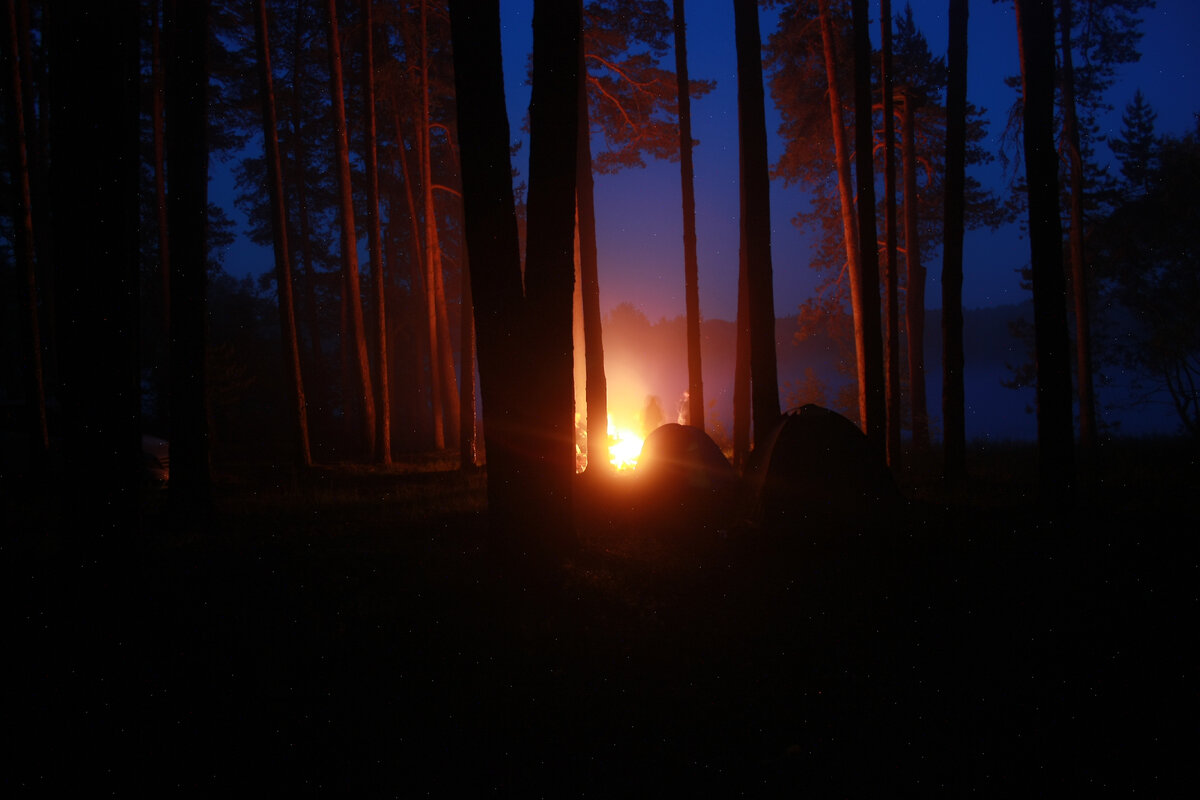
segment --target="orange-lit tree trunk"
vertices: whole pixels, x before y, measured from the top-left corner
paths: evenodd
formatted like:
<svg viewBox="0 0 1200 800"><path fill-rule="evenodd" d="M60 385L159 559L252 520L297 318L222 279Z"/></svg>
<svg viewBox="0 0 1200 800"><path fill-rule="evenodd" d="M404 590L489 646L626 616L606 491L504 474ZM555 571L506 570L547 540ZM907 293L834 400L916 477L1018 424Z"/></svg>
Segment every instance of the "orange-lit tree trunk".
<svg viewBox="0 0 1200 800"><path fill-rule="evenodd" d="M300 465L310 466L312 462L308 433L307 410L299 353L292 282L287 213L283 188L269 39L266 0L257 0L255 19L255 29L261 92L264 140L273 233L275 274L277 289L282 353L289 397L288 413L294 438L295 456Z"/></svg>
<svg viewBox="0 0 1200 800"><path fill-rule="evenodd" d="M765 116L757 3L752 0L734 0L735 35L737 56L740 149L743 167L743 182L745 194L744 222L746 234L747 281L749 303L751 386L754 442L758 447L774 427L780 415L780 408L774 333L775 325L770 237L769 175L767 159Z"/></svg>
<svg viewBox="0 0 1200 800"><path fill-rule="evenodd" d="M906 91L901 102L901 151L903 166L904 198L904 228L906 275L906 301L905 306L912 434L914 451L923 453L929 450L929 433L924 352L926 272L922 259L918 227L920 199L917 184L917 162L915 140L915 115L917 111L917 101Z"/></svg>
<svg viewBox="0 0 1200 800"><path fill-rule="evenodd" d="M344 317L344 351L347 355L346 402L347 418L351 417L350 408L354 409L352 424L358 423L357 437L362 453L370 455L374 445L375 409L363 317L361 292L345 112L340 41L338 30L336 0L327 0L327 26L332 104L334 115L335 168L338 182Z"/></svg>
<svg viewBox="0 0 1200 800"><path fill-rule="evenodd" d="M1062 267L1062 234L1059 210L1058 161L1054 133L1054 89L1055 55L1053 0L1016 0L1023 93L1023 141L1029 200L1029 223L1034 310L1039 466L1039 487L1042 500L1050 509L1062 509L1072 505L1075 470L1065 278Z"/></svg>
<svg viewBox="0 0 1200 800"><path fill-rule="evenodd" d="M13 249L21 279L26 377L26 402L28 410L30 454L38 470L44 467L49 448L49 436L46 412L45 389L35 261L35 244L30 173L25 94L28 90L22 79L18 23L14 0L6 2L3 46L5 95L4 112L9 122L7 143L10 159L10 178L15 197L13 204Z"/></svg>
<svg viewBox="0 0 1200 800"><path fill-rule="evenodd" d="M688 370L689 424L703 430L705 426L702 369L697 246L691 113L686 44L686 26L684 0L673 0L673 19L678 102L684 253L685 295Z"/></svg>
<svg viewBox="0 0 1200 800"><path fill-rule="evenodd" d="M885 275L886 317L885 356L886 438L887 461L893 470L899 470L902 461L901 438L899 300L897 254L897 221L893 78L892 55L892 28L890 0L880 0L881 50L881 79L884 133L885 177Z"/></svg>
<svg viewBox="0 0 1200 800"><path fill-rule="evenodd" d="M378 463L386 465L392 463L391 442L388 344L385 288L379 203L377 152L377 127L376 123L372 0L363 0L362 5L364 36L364 78L365 146L366 154L368 245L375 313L375 347L377 368L375 377L377 418L375 448L375 458Z"/></svg>
<svg viewBox="0 0 1200 800"><path fill-rule="evenodd" d="M488 469L489 515L496 545L518 564L543 565L573 545L571 488L575 466L572 371L572 319L574 216L576 184L580 27L579 6L575 3L535 1L533 77L530 117L529 249L526 272L527 298L522 295L519 243L511 180L507 115L504 102L498 1L482 2L450 1L467 241L473 267L470 271L476 312Z"/></svg>
<svg viewBox="0 0 1200 800"><path fill-rule="evenodd" d="M867 0L853 0L852 7L855 50L854 64L855 86L856 174L861 270L861 309L856 315L856 330L861 319L863 339L865 385L859 386L865 397L866 416L862 424L868 440L881 456L885 453L885 415L879 293L879 278L875 212L872 106L870 73L871 55L868 26Z"/></svg>
<svg viewBox="0 0 1200 800"><path fill-rule="evenodd" d="M475 374L475 329L469 270L470 266L464 248L460 326L462 377L462 390L460 394L460 418L461 430L459 443L460 459L460 468L465 471L473 471L477 465L477 443Z"/></svg>
<svg viewBox="0 0 1200 800"><path fill-rule="evenodd" d="M440 404L443 423L443 433L439 442L435 427L435 447L442 448L458 441L458 399L446 312L437 216L433 193L430 101L428 51L428 1L421 0L420 9L421 42L420 65L420 109L418 139L423 201L426 289L429 314L431 358L436 365L432 376L436 382L435 401Z"/></svg>
<svg viewBox="0 0 1200 800"><path fill-rule="evenodd" d="M586 428L588 451L588 468L599 472L610 471L607 423L607 384L605 372L598 276L597 236L595 215L593 169L590 135L590 121L584 48L580 47L579 71L579 135L577 139L577 193L580 271L585 369ZM582 16L583 3L579 3Z"/></svg>
<svg viewBox="0 0 1200 800"><path fill-rule="evenodd" d="M843 233L847 260L846 268L849 274L856 357L856 375L858 387L858 408L860 424L864 424L867 417L865 389L867 385L864 322L861 316L862 296L861 262L850 167L849 148L846 140L839 84L837 78L837 56L831 17L828 8L828 0L819 0L819 16L828 89L832 135L834 144Z"/></svg>
<svg viewBox="0 0 1200 800"><path fill-rule="evenodd" d="M963 275L964 199L965 178L968 0L950 0L949 13L947 117L943 266L942 271L943 405L944 479L952 484L966 477L965 408L962 291ZM906 102L906 130L913 125L911 118L916 111ZM916 246L910 243L910 259ZM915 217L915 201L911 213ZM912 180L915 195L915 176Z"/></svg>
<svg viewBox="0 0 1200 800"><path fill-rule="evenodd" d="M1071 31L1072 23L1072 0L1059 0L1061 40L1063 127L1069 168L1070 202L1069 253L1076 327L1075 345L1080 447L1085 456L1095 444L1096 417L1092 368L1089 289L1091 284L1084 253L1083 169L1075 94Z"/></svg>

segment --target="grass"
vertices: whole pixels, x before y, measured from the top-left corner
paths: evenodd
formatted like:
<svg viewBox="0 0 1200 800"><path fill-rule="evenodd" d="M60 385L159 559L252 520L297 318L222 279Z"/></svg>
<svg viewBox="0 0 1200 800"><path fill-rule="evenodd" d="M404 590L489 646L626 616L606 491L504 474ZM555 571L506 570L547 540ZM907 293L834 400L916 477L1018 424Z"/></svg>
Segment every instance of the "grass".
<svg viewBox="0 0 1200 800"><path fill-rule="evenodd" d="M639 795L658 790L722 795L852 791L1013 792L1031 787L1166 791L1196 728L1187 715L1197 579L1194 533L1200 518L1190 499L1198 474L1195 450L1171 441L1115 442L1099 458L1072 519L1048 520L1031 500L1032 450L1014 445L972 452L973 480L951 492L930 479L901 476L910 504L886 519L770 533L738 522L694 536L654 531L627 509L627 483L581 499L581 549L547 577L516 572L493 557L484 510L484 475L463 476L436 458L387 470L332 466L293 476L258 464L227 465L220 474L217 515L203 536L173 531L152 496L136 561L120 586L53 554L28 559L8 584L16 589L21 698L11 719L25 720L18 784L42 790L73 779L96 789L144 786L210 794L249 790L366 795L452 794Z"/></svg>

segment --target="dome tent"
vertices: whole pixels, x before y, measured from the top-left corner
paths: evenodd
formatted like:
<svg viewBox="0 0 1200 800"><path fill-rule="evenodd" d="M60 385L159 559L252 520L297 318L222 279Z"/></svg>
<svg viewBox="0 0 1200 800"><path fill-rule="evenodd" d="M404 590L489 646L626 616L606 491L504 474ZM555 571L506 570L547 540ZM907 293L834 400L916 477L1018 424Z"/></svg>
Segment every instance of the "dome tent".
<svg viewBox="0 0 1200 800"><path fill-rule="evenodd" d="M810 403L785 413L758 448L751 455L744 478L751 516L765 527L782 528L808 524L827 525L858 520L896 506L902 499L889 470L881 455L874 452L867 438L857 425L838 413Z"/></svg>

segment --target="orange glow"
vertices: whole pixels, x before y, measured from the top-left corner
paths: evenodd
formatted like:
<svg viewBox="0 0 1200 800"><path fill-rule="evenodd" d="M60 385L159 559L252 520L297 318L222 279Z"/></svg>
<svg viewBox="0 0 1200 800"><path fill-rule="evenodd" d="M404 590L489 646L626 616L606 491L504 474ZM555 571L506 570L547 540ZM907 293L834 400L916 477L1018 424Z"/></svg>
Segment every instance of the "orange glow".
<svg viewBox="0 0 1200 800"><path fill-rule="evenodd" d="M610 443L609 451L611 464L619 471L631 470L635 468L644 443L643 437L627 429L620 429L616 428L610 415L608 422L608 431Z"/></svg>

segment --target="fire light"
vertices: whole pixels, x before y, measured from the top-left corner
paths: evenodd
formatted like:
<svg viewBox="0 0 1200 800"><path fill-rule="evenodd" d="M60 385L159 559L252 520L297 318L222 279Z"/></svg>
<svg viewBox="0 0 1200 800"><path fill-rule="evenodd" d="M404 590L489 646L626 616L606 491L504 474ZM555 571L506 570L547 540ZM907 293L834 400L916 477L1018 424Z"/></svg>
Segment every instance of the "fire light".
<svg viewBox="0 0 1200 800"><path fill-rule="evenodd" d="M644 441L642 437L627 429L620 429L616 428L610 415L608 422L609 446L610 463L619 471L631 470L635 468L643 446Z"/></svg>

